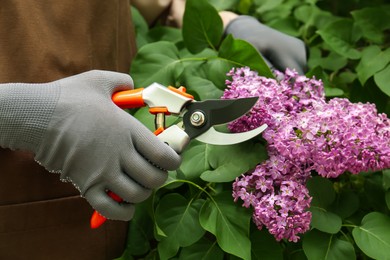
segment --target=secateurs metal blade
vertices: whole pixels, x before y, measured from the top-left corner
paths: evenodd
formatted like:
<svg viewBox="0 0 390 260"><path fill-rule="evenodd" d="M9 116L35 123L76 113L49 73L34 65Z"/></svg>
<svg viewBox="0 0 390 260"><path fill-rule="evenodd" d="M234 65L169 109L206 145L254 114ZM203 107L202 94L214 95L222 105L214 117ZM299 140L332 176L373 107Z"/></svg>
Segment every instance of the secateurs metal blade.
<svg viewBox="0 0 390 260"><path fill-rule="evenodd" d="M193 96L187 93L184 87L177 88L167 87L157 83L154 83L145 88L142 88L114 93L112 99L115 104L124 109L138 108L148 106L150 113L155 115L156 134L160 140L164 142L177 152L181 153L193 138L205 143L217 145L229 145L243 142L256 136L266 129L268 125L263 125L251 131L240 133L223 133L216 130L214 126L230 122L238 118L248 112L257 101L257 97L233 99L221 99L215 100L195 101ZM95 211L91 219L91 227L96 228L103 224L106 219ZM165 120L168 115L173 115L180 118L179 123L166 127ZM123 200L109 190L108 195L119 203Z"/></svg>

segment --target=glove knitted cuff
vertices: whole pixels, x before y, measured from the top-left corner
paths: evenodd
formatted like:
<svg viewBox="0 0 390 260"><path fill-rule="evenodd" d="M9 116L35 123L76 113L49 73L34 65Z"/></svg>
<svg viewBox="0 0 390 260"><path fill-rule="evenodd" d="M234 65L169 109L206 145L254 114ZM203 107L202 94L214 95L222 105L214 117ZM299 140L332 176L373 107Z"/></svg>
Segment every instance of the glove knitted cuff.
<svg viewBox="0 0 390 260"><path fill-rule="evenodd" d="M60 87L56 84L33 84L12 83L8 84L0 84L0 146L4 148L9 148L13 150L22 149L26 149L30 151L35 152L40 142L55 108L60 95Z"/></svg>

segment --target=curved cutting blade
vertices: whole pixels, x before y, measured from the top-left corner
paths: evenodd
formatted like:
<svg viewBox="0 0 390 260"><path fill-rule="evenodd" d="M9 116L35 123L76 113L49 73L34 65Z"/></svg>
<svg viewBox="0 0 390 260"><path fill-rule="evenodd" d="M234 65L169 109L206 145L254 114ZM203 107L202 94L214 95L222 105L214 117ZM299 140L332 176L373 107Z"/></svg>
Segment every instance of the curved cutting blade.
<svg viewBox="0 0 390 260"><path fill-rule="evenodd" d="M267 127L266 123L263 125L250 131L239 133L224 133L216 131L214 127L212 127L208 130L196 138L198 140L205 143L216 145L229 145L243 142L252 138L263 132Z"/></svg>
<svg viewBox="0 0 390 260"><path fill-rule="evenodd" d="M191 139L196 138L210 129L215 125L224 124L232 121L240 117L249 111L257 101L259 97L248 97L250 98L227 99L213 100L209 100L197 102L190 103L187 107L187 111L183 118L184 127L185 131ZM191 115L196 112L201 112L204 116L204 122L201 126L197 126L191 123Z"/></svg>

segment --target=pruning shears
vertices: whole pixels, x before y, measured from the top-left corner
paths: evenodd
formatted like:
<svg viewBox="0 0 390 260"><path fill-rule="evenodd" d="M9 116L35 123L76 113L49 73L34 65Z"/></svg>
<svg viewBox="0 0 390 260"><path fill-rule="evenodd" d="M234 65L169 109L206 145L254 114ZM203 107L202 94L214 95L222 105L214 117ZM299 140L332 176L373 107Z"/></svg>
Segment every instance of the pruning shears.
<svg viewBox="0 0 390 260"><path fill-rule="evenodd" d="M122 109L127 109L138 108L148 106L151 114L155 115L155 125L156 129L154 134L178 153L181 153L192 139L195 139L205 143L216 145L229 145L243 142L256 136L262 132L267 128L266 124L247 132L237 133L223 133L216 130L214 126L230 122L240 117L249 111L258 99L257 97L230 99L216 99L201 101L196 101L193 96L186 92L184 87L175 88L173 87L166 87L157 83L153 83L147 87L117 92L112 97L113 102ZM92 228L99 228L107 219L95 211L92 216L90 223ZM166 116L171 115L176 116L180 118L179 122L167 127L165 126ZM108 195L117 202L123 201L120 197L111 191L107 191Z"/></svg>

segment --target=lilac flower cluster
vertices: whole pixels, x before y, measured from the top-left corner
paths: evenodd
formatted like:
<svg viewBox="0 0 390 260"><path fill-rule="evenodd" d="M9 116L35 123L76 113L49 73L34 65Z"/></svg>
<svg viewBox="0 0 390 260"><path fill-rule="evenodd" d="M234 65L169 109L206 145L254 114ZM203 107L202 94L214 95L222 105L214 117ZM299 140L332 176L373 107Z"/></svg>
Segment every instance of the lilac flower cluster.
<svg viewBox="0 0 390 260"><path fill-rule="evenodd" d="M298 164L302 165L309 170L313 170L323 177L334 178L345 172L356 174L363 171L375 171L390 168L390 121L385 114L378 114L373 104L352 103L347 99L334 98L327 103L325 102L318 104L311 110L298 114L292 118L288 118L280 124L278 129L271 129L263 135L270 145L270 149L274 149L279 154Z"/></svg>
<svg viewBox="0 0 390 260"><path fill-rule="evenodd" d="M314 79L309 79L304 76L298 75L295 71L287 69L285 74L276 71L276 77L282 79L279 80L258 76L257 72L251 71L249 68L245 67L231 70L227 75L231 77L231 80L226 80L227 87L222 98L229 99L241 97L250 97L257 96L259 99L257 103L253 108L248 115L242 117L230 125L231 129L237 132L247 131L256 128L265 123L271 128L277 128L280 123L284 121L286 117L293 116L301 112L312 108L314 104L325 101L324 90L322 82Z"/></svg>
<svg viewBox="0 0 390 260"><path fill-rule="evenodd" d="M378 114L374 104L351 103L348 99L335 98L326 102L322 81L299 75L294 71L287 69L285 73L275 72L278 79L271 79L259 76L248 68L237 68L230 71L228 75L232 78L226 82L227 87L223 99L258 96L260 100L248 114L229 125L233 132L249 131L265 123L269 126L262 136L268 143L269 159L259 165L251 172L238 177L233 185L233 196L236 202L239 198L244 201L243 206L254 208L253 219L260 230L264 225L277 240L286 239L297 242L300 234L309 230L311 214L307 211L312 200L305 185L313 170L323 177L331 178L336 177L345 172L358 173L363 171L378 170L390 168L390 121L385 114Z"/></svg>
<svg viewBox="0 0 390 260"><path fill-rule="evenodd" d="M277 156L273 156L267 162L257 166L254 171L237 179L233 184L233 196L236 202L239 198L244 201L243 206L249 208L251 205L254 209L253 220L260 230L264 225L272 235L273 234L278 241L285 238L296 243L299 239L298 234L308 231L311 219L311 213L307 211L311 201L307 188L300 182L296 180L287 180L292 174L287 175L285 179L279 169L279 167L286 170L300 170L287 162L281 162ZM277 165L272 163L277 161Z"/></svg>

